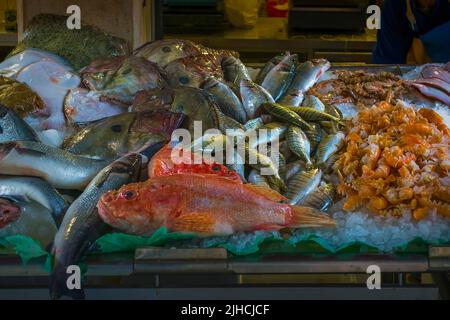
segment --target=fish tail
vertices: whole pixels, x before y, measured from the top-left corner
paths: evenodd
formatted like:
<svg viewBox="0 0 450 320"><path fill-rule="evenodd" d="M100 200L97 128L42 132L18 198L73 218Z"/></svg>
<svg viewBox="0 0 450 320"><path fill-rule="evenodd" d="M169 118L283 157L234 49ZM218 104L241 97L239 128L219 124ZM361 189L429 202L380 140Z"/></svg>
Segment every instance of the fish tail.
<svg viewBox="0 0 450 320"><path fill-rule="evenodd" d="M292 222L287 227L294 228L299 228L320 227L334 227L336 224L334 220L327 215L315 209L309 207L291 206L292 214L293 214L293 218Z"/></svg>

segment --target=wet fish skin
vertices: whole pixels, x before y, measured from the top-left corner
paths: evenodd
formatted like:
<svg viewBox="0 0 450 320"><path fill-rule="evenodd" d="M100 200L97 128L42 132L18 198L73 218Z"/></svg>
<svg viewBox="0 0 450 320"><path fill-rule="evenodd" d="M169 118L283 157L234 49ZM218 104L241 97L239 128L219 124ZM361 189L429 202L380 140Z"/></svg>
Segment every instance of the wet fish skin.
<svg viewBox="0 0 450 320"><path fill-rule="evenodd" d="M298 161L291 162L286 165L286 169L285 182L286 180L289 185L289 180L294 176L301 171L305 171L307 170L306 165L302 160L296 160Z"/></svg>
<svg viewBox="0 0 450 320"><path fill-rule="evenodd" d="M263 87L271 94L275 101L279 100L279 99L285 92L289 87L293 80L295 76L295 69L297 65L298 60L298 56L294 54L285 56L281 62L272 69L268 73L261 85Z"/></svg>
<svg viewBox="0 0 450 320"><path fill-rule="evenodd" d="M290 180L288 184L288 190L285 196L289 199L289 204L294 205L298 204L319 186L322 176L322 170L315 168L308 171L301 171L293 176Z"/></svg>
<svg viewBox="0 0 450 320"><path fill-rule="evenodd" d="M245 65L241 61L241 60L231 56L229 57L225 57L222 61L221 65L224 72L224 76L226 81L233 83L234 85L239 86L242 80L247 80L251 81L251 77Z"/></svg>
<svg viewBox="0 0 450 320"><path fill-rule="evenodd" d="M430 87L420 83L412 83L412 85L420 91L420 93L427 97L440 101L446 105L450 105L450 96L448 95L444 92L434 87Z"/></svg>
<svg viewBox="0 0 450 320"><path fill-rule="evenodd" d="M304 132L308 138L309 141L311 146L311 154L314 154L324 135L324 134L323 130L319 124L313 123L310 130L305 130Z"/></svg>
<svg viewBox="0 0 450 320"><path fill-rule="evenodd" d="M208 77L202 85L202 89L203 89L212 94L215 98L222 112L226 115L234 119L240 123L245 124L247 120L247 116L243 106L240 100L229 87L224 83L212 77Z"/></svg>
<svg viewBox="0 0 450 320"><path fill-rule="evenodd" d="M256 139L250 139L249 144L250 148L256 148L262 144L267 144L272 142L277 139L282 140L288 128L285 124L277 122L274 122L267 124L255 131L257 134Z"/></svg>
<svg viewBox="0 0 450 320"><path fill-rule="evenodd" d="M310 157L311 151L311 145L309 140L305 133L299 128L294 126L290 126L287 132L287 138L288 145L291 151L295 154L301 159L305 161L307 168L311 168L313 165Z"/></svg>
<svg viewBox="0 0 450 320"><path fill-rule="evenodd" d="M325 166L327 161L331 156L337 152L343 147L345 139L345 134L342 132L338 132L335 134L330 134L323 138L317 149L316 156L315 158L317 166L321 167Z"/></svg>
<svg viewBox="0 0 450 320"><path fill-rule="evenodd" d="M52 299L59 299L63 294L78 299L84 299L84 292L81 290L68 290L66 284L68 274L65 272L68 266L78 264L82 256L90 246L92 244L109 229L103 222L99 216L96 206L98 201L103 194L111 190L117 189L128 183L136 182L140 172L142 157L134 153L120 159L103 169L91 182L80 196L72 204L69 208L59 229L55 237L52 253L54 254L54 268L51 276L50 291L50 295Z"/></svg>
<svg viewBox="0 0 450 320"><path fill-rule="evenodd" d="M260 84L263 82L269 72L277 65L281 62L286 55L289 55L289 53L283 53L274 57L266 63L257 75L255 83Z"/></svg>
<svg viewBox="0 0 450 320"><path fill-rule="evenodd" d="M306 95L303 102L302 101L302 106L306 107L310 107L315 109L321 112L325 112L326 108L325 106L320 99L313 95Z"/></svg>
<svg viewBox="0 0 450 320"><path fill-rule="evenodd" d="M32 128L12 111L0 104L0 143L20 140L27 141L33 141L38 142L39 138L38 137Z"/></svg>
<svg viewBox="0 0 450 320"><path fill-rule="evenodd" d="M286 121L299 127L303 130L309 130L311 129L311 125L301 118L297 113L293 111L289 108L276 103L265 103L267 104L263 104L263 108L268 112L274 116L285 121Z"/></svg>
<svg viewBox="0 0 450 320"><path fill-rule="evenodd" d="M258 114L261 108L264 103L275 103L275 101L267 90L253 82L248 80L242 80L240 84L240 89L241 97L247 116L248 120L254 119Z"/></svg>
<svg viewBox="0 0 450 320"><path fill-rule="evenodd" d="M258 129L264 126L265 123L261 117L260 117L247 121L244 125L246 131L253 131Z"/></svg>
<svg viewBox="0 0 450 320"><path fill-rule="evenodd" d="M327 60L323 59L314 59L299 65L296 70L296 75L289 88L283 96L279 102L284 105L297 106L301 105L304 99L304 95L308 90L312 88L319 78L330 68L330 64Z"/></svg>
<svg viewBox="0 0 450 320"><path fill-rule="evenodd" d="M169 82L172 87L181 86L185 86L197 88L200 88L208 76L207 71L203 69L191 60L187 58L181 58L173 61L166 66L165 70L167 73Z"/></svg>
<svg viewBox="0 0 450 320"><path fill-rule="evenodd" d="M300 205L317 209L324 212L328 210L334 202L334 199L336 195L336 190L333 184L325 183L320 185L317 189L312 192L301 201L299 203Z"/></svg>
<svg viewBox="0 0 450 320"><path fill-rule="evenodd" d="M21 177L0 175L0 197L9 196L19 196L28 201L33 201L38 203L50 211L55 221L59 221L60 219L65 213L69 205L67 201L62 197L60 193L47 182L39 178L29 177Z"/></svg>
<svg viewBox="0 0 450 320"><path fill-rule="evenodd" d="M340 120L340 119L333 116L327 113L318 111L314 108L306 107L288 107L289 110L293 111L299 115L300 117L306 121L333 121L339 124Z"/></svg>
<svg viewBox="0 0 450 320"><path fill-rule="evenodd" d="M109 161L103 161L76 156L66 151L35 142L25 141L8 142L0 144L0 174L19 176L29 176L42 178L58 189L83 190L86 186L96 174L109 164Z"/></svg>
<svg viewBox="0 0 450 320"><path fill-rule="evenodd" d="M270 187L266 179L262 176L261 176L257 170L253 169L250 173L248 178L248 182L256 185L260 185L270 188Z"/></svg>

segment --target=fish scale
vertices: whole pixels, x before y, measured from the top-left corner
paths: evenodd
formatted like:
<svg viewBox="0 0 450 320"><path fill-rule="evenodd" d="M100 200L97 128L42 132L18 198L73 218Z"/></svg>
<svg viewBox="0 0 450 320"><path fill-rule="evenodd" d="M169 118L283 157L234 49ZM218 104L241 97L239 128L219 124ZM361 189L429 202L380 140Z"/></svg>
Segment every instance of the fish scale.
<svg viewBox="0 0 450 320"><path fill-rule="evenodd" d="M311 125L309 124L305 121L296 113L278 104L274 103L270 104L266 103L267 104L263 104L264 109L268 112L274 116L278 118L286 121L299 127L304 130L308 130L311 129Z"/></svg>
<svg viewBox="0 0 450 320"><path fill-rule="evenodd" d="M285 196L289 199L289 204L295 205L301 201L318 187L320 183L322 175L322 171L316 168L308 171L303 171L298 173L291 178L288 185L288 191Z"/></svg>
<svg viewBox="0 0 450 320"><path fill-rule="evenodd" d="M291 126L287 132L287 139L288 145L291 151L295 154L301 159L306 161L307 167L312 167L312 162L310 157L311 151L311 146L307 136L300 128Z"/></svg>
<svg viewBox="0 0 450 320"><path fill-rule="evenodd" d="M331 121L340 122L340 119L333 116L327 113L323 112L321 112L313 108L307 107L290 107L288 106L287 108L292 111L296 113L303 119L307 121Z"/></svg>

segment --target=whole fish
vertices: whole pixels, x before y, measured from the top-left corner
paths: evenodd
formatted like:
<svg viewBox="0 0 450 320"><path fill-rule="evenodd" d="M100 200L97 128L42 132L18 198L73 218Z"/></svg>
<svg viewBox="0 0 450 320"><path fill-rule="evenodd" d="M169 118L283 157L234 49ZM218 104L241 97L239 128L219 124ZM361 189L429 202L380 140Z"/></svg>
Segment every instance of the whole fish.
<svg viewBox="0 0 450 320"><path fill-rule="evenodd" d="M35 142L23 141L18 141L0 144L0 174L19 176L30 176L42 178L58 189L84 190L86 186L96 174L109 164L109 161L104 161L86 158L74 155L66 151L62 150Z"/></svg>
<svg viewBox="0 0 450 320"><path fill-rule="evenodd" d="M311 124L311 129L307 130L303 130L306 135L310 143L311 147L311 154L314 154L324 135L324 133L320 125L318 124Z"/></svg>
<svg viewBox="0 0 450 320"><path fill-rule="evenodd" d="M296 75L290 86L283 96L279 102L284 105L295 106L299 106L303 101L304 95L308 90L312 88L319 78L330 68L330 64L327 60L323 59L315 59L299 65L296 70Z"/></svg>
<svg viewBox="0 0 450 320"><path fill-rule="evenodd" d="M337 132L339 133L329 135L323 138L318 147L315 158L316 158L316 163L319 167L323 167L331 156L340 150L344 146L345 136L344 132Z"/></svg>
<svg viewBox="0 0 450 320"><path fill-rule="evenodd" d="M447 83L450 83L450 72L445 69L442 67L435 65L432 64L424 66L424 67L421 72L421 76L426 79L431 79L436 78L441 80Z"/></svg>
<svg viewBox="0 0 450 320"><path fill-rule="evenodd" d="M258 129L264 126L265 123L261 117L260 117L253 119L246 122L244 125L246 131L253 131Z"/></svg>
<svg viewBox="0 0 450 320"><path fill-rule="evenodd" d="M450 95L450 83L448 83L438 78L432 78L428 79L422 79L412 80L412 82L421 84L432 87L436 89L438 89L442 91L448 95Z"/></svg>
<svg viewBox="0 0 450 320"><path fill-rule="evenodd" d="M289 108L275 103L267 103L263 104L263 108L269 113L274 116L282 120L286 121L299 127L304 130L311 130L311 125L301 118L297 113L293 111Z"/></svg>
<svg viewBox="0 0 450 320"><path fill-rule="evenodd" d="M169 82L172 87L183 86L193 87L196 88L200 88L202 84L208 78L208 73L206 69L187 58L181 58L173 61L166 66L165 70L167 74Z"/></svg>
<svg viewBox="0 0 450 320"><path fill-rule="evenodd" d="M240 100L229 87L224 83L212 77L208 77L204 83L202 84L202 88L213 95L217 102L222 112L226 115L234 119L242 124L246 123L247 117L245 110Z"/></svg>
<svg viewBox="0 0 450 320"><path fill-rule="evenodd" d="M53 299L58 299L63 295L67 295L76 299L80 299L84 298L84 292L81 290L68 290L66 283L68 275L67 272L67 267L78 264L80 259L89 247L102 235L108 230L107 226L103 223L98 214L96 207L98 201L102 195L111 190L117 189L126 184L137 181L141 165L141 156L134 153L120 159L103 169L91 182L86 188L84 192L74 201L68 210L60 227L55 237L52 252L54 255L54 262L53 271L51 276L50 295Z"/></svg>
<svg viewBox="0 0 450 320"><path fill-rule="evenodd" d="M64 113L67 120L72 124L81 124L95 121L127 112L127 110L124 106L111 103L103 100L101 93L82 88L76 88L69 91L64 101Z"/></svg>
<svg viewBox="0 0 450 320"><path fill-rule="evenodd" d="M57 227L50 211L38 203L33 201L27 201L19 197L0 197L0 238L19 235L30 237L32 239L39 242L43 248L48 247L51 243L57 231Z"/></svg>
<svg viewBox="0 0 450 320"><path fill-rule="evenodd" d="M293 126L288 128L286 140L291 151L301 159L305 161L307 168L311 168L313 164L310 157L311 151L311 146L307 136L300 128Z"/></svg>
<svg viewBox="0 0 450 320"><path fill-rule="evenodd" d="M288 191L285 196L289 199L289 204L294 205L298 204L319 186L322 176L322 171L316 168L306 171L301 171L296 174L289 180L288 187Z"/></svg>
<svg viewBox="0 0 450 320"><path fill-rule="evenodd" d="M225 57L222 61L222 68L224 72L224 76L226 81L230 82L236 86L239 86L242 80L247 80L251 81L251 77L245 65L241 61L241 60L234 57Z"/></svg>
<svg viewBox="0 0 450 320"><path fill-rule="evenodd" d="M154 63L150 62L144 58L131 55L93 61L93 62L82 70L81 73L84 85L91 90L100 93L105 100L114 104L128 106L133 103L133 99L136 93L142 90L155 89L161 89L167 86L165 75L161 69Z"/></svg>
<svg viewBox="0 0 450 320"><path fill-rule="evenodd" d="M325 112L321 112L315 109L316 108L306 107L286 107L290 110L293 111L298 114L301 118L307 121L333 121L339 123L340 123L340 119L329 114Z"/></svg>
<svg viewBox="0 0 450 320"><path fill-rule="evenodd" d="M65 121L63 109L64 100L69 90L73 89L79 86L80 82L80 78L68 67L60 64L52 60L43 60L31 64L21 70L16 77L17 81L27 84L32 90L38 94L43 101L45 106L39 113L46 118L41 123L41 129L50 129L63 130L65 126Z"/></svg>
<svg viewBox="0 0 450 320"><path fill-rule="evenodd" d="M272 69L267 75L261 85L263 87L271 94L276 102L285 92L289 87L293 80L295 76L295 71L298 61L298 55L286 55L281 62Z"/></svg>
<svg viewBox="0 0 450 320"><path fill-rule="evenodd" d="M286 227L294 228L334 226L333 220L312 208L290 206L279 202L286 199L272 190L250 184L239 184L225 178L213 175L184 174L182 175L153 178L143 183L132 184L123 187L117 191L111 191L105 194L98 203L99 214L106 223L126 233L141 235L149 235L164 225L171 232L179 232L195 234L201 236L223 236L241 232L260 230L276 230Z"/></svg>
<svg viewBox="0 0 450 320"><path fill-rule="evenodd" d="M275 101L268 91L262 87L251 81L243 79L240 84L240 91L241 97L247 116L248 120L254 119L258 114L261 106L265 103L275 103Z"/></svg>
<svg viewBox="0 0 450 320"><path fill-rule="evenodd" d="M273 142L275 139L282 140L288 128L285 124L277 122L273 122L265 125L257 130L255 131L255 135L252 135L249 141L249 148L256 148L262 144L267 144ZM250 133L247 134L250 135Z"/></svg>
<svg viewBox="0 0 450 320"><path fill-rule="evenodd" d="M156 111L154 112L126 113L98 121L84 128L73 135L67 138L63 146L65 150L77 155L93 158L102 159L116 159L131 152L140 152L143 148L160 143L167 143L171 138L173 131L180 126L184 118L183 114L166 111Z"/></svg>
<svg viewBox="0 0 450 320"><path fill-rule="evenodd" d="M313 108L320 112L326 112L326 108L325 106L320 99L313 95L306 95L302 104L302 106L307 107Z"/></svg>
<svg viewBox="0 0 450 320"><path fill-rule="evenodd" d="M320 185L317 189L312 192L302 200L299 203L300 205L310 207L317 209L321 211L327 211L331 206L333 204L336 193L335 187L331 184L325 184Z"/></svg>
<svg viewBox="0 0 450 320"><path fill-rule="evenodd" d="M22 140L27 141L39 141L38 137L32 128L23 120L19 117L12 111L0 104L0 143L12 141Z"/></svg>
<svg viewBox="0 0 450 320"><path fill-rule="evenodd" d="M11 196L19 196L27 201L34 201L49 210L53 217L57 220L63 216L69 204L61 195L58 191L53 188L48 182L39 178L29 177L21 177L0 175L0 197Z"/></svg>
<svg viewBox="0 0 450 320"><path fill-rule="evenodd" d="M286 55L289 55L289 53L283 53L276 56L267 62L259 72L256 78L256 83L261 85L264 80L269 72L277 65L283 60Z"/></svg>

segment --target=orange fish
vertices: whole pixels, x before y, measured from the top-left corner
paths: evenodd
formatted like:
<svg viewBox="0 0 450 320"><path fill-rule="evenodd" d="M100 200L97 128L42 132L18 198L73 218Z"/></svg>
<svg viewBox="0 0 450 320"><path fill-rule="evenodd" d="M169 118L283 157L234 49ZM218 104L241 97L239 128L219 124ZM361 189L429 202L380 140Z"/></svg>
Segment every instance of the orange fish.
<svg viewBox="0 0 450 320"><path fill-rule="evenodd" d="M99 214L106 223L125 233L139 235L149 235L161 227L166 226L169 232L177 232L190 233L202 236L218 236L229 235L239 232L249 232L259 230L278 230L286 227L293 228L335 226L334 221L329 217L312 208L293 206L282 203L286 198L271 189L250 184L242 184L217 175L180 174L170 176L154 177L145 182L132 184L123 187L117 191L111 191L103 195L98 204Z"/></svg>
<svg viewBox="0 0 450 320"><path fill-rule="evenodd" d="M177 174L188 173L209 174L213 174L225 177L234 181L242 183L242 180L236 172L219 163L208 163L203 159L201 164L194 164L194 153L181 153L179 154L182 164L175 164L172 159L172 152L173 150L169 144L168 144L152 157L148 167L148 173L149 177L157 177Z"/></svg>

